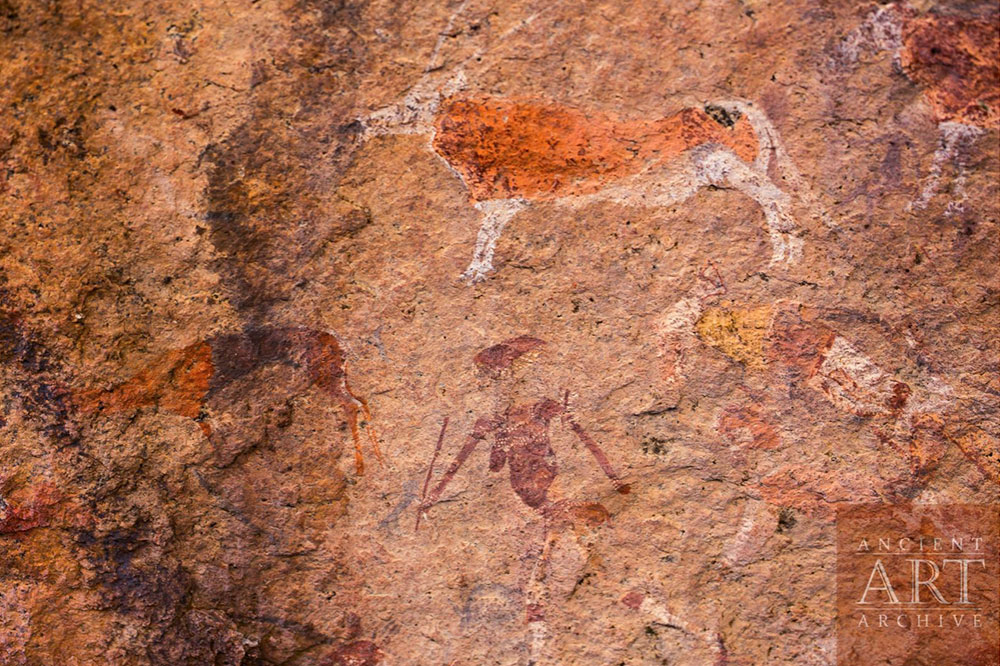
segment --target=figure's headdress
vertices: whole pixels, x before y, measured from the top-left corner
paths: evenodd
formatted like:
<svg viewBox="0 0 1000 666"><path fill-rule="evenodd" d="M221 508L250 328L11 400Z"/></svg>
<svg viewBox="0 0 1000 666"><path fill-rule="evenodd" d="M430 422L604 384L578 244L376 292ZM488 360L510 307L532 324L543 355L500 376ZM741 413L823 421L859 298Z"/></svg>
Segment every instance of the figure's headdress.
<svg viewBox="0 0 1000 666"><path fill-rule="evenodd" d="M495 375L510 367L515 360L526 353L544 344L543 340L526 335L509 339L500 343L484 349L475 355L474 362L478 368Z"/></svg>

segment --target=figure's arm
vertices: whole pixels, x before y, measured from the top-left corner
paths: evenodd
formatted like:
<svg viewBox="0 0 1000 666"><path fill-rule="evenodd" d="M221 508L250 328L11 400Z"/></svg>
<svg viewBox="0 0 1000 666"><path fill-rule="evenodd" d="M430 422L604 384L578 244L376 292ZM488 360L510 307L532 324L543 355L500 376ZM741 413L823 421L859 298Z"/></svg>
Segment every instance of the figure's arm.
<svg viewBox="0 0 1000 666"><path fill-rule="evenodd" d="M620 478L614 470L606 455L597 443L572 417L567 410L564 415L565 420L573 431L585 445L595 459L600 468L612 482L616 490L622 494L628 494L630 491L630 485L622 482Z"/></svg>
<svg viewBox="0 0 1000 666"><path fill-rule="evenodd" d="M422 512L438 501L444 490L467 459L475 449L480 441L486 437L495 427L495 422L490 419L482 418L477 421L472 433L467 439L451 464L445 472L442 478L421 503L420 510Z"/></svg>

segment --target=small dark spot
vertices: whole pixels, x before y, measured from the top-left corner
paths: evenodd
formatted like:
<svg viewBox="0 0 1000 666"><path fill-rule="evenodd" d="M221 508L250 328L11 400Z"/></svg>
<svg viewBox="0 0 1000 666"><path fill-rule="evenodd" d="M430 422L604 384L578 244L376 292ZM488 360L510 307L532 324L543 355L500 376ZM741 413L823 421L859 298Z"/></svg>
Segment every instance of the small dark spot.
<svg viewBox="0 0 1000 666"><path fill-rule="evenodd" d="M778 524L776 532L781 533L788 531L796 525L797 521L794 515L794 510L788 507L784 507L780 509L778 519Z"/></svg>
<svg viewBox="0 0 1000 666"><path fill-rule="evenodd" d="M659 438L654 436L650 436L643 441L641 446L644 453L648 455L661 455L667 453L668 449L667 449L665 440Z"/></svg>
<svg viewBox="0 0 1000 666"><path fill-rule="evenodd" d="M364 130L364 126L360 120L356 119L351 122L343 125L338 128L338 132L343 135L355 135L359 134Z"/></svg>
<svg viewBox="0 0 1000 666"><path fill-rule="evenodd" d="M0 0L0 17L12 22L17 21L19 17L16 6L9 0Z"/></svg>
<svg viewBox="0 0 1000 666"><path fill-rule="evenodd" d="M37 130L37 136L39 144L46 150L52 150L54 146L51 141L49 133L43 129L39 127Z"/></svg>
<svg viewBox="0 0 1000 666"><path fill-rule="evenodd" d="M704 108L705 113L718 123L728 128L732 128L741 116L740 112L736 110L731 111L716 105L706 105Z"/></svg>

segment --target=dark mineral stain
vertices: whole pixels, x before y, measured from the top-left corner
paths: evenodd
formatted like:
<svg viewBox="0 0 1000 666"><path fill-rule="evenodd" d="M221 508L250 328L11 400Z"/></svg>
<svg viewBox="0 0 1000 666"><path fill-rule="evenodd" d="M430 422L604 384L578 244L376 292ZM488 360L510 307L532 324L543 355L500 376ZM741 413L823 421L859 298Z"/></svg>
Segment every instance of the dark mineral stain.
<svg viewBox="0 0 1000 666"><path fill-rule="evenodd" d="M250 321L262 323L275 305L288 300L308 261L320 245L334 236L349 234L357 222L339 220L330 200L341 175L350 164L356 143L353 74L343 77L330 76L330 70L353 73L360 65L365 48L358 34L340 28L359 22L359 8L352 3L307 1L289 13L297 44L294 62L258 62L254 68L254 85L247 94L252 116L220 142L205 147L201 158L208 163L208 181L203 195L210 240L217 252L216 268L223 276L230 302ZM288 99L296 99L295 110L285 111Z"/></svg>
<svg viewBox="0 0 1000 666"><path fill-rule="evenodd" d="M72 444L77 441L75 428L72 422L71 395L60 380L61 366L46 346L39 335L28 327L19 313L4 306L12 301L7 292L0 288L0 363L12 366L17 369L15 384L12 393L29 415L42 424L42 430L60 445Z"/></svg>
<svg viewBox="0 0 1000 666"><path fill-rule="evenodd" d="M77 535L77 541L94 573L96 588L100 593L100 606L126 616L148 631L149 646L145 651L145 662L157 666L172 666L179 663L230 664L234 665L255 663L252 649L247 655L238 636L233 640L235 623L222 612L215 612L215 622L200 620L190 612L192 596L197 587L190 575L173 557L160 554L150 557L144 553L155 548L153 534L147 519L142 519L132 526L113 529L100 535L86 530Z"/></svg>
<svg viewBox="0 0 1000 666"><path fill-rule="evenodd" d="M776 531L780 533L786 532L791 529L796 525L797 521L794 514L794 510L788 507L782 507L779 511L778 521Z"/></svg>
<svg viewBox="0 0 1000 666"><path fill-rule="evenodd" d="M706 105L704 109L705 113L714 120L725 127L730 128L734 127L736 123L741 117L740 111L729 111L722 107L715 105Z"/></svg>

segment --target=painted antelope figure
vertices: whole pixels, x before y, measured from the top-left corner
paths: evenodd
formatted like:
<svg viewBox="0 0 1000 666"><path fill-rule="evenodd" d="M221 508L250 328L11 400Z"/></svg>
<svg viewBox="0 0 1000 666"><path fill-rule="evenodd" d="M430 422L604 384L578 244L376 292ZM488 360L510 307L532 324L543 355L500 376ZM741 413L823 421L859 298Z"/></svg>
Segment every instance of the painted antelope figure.
<svg viewBox="0 0 1000 666"><path fill-rule="evenodd" d="M944 167L950 162L955 174L952 189L955 197L946 208L950 214L961 210L965 197L964 187L968 154L974 141L987 131L1000 126L1000 36L997 30L997 15L975 18L931 12L922 15L908 4L893 3L873 10L860 25L845 36L834 49L832 65L837 68L854 67L863 55L892 51L894 67L922 90L922 98L940 131L940 139L920 194L911 204L911 208L924 209L938 191Z"/></svg>
<svg viewBox="0 0 1000 666"><path fill-rule="evenodd" d="M359 476L365 472L360 429L366 428L376 458L381 462L382 458L371 422L371 414L366 400L353 392L347 382L346 361L337 339L329 333L303 328L249 328L241 333L219 334L183 348L167 352L128 380L110 389L94 389L78 393L77 400L81 413L111 413L131 411L153 405L196 420L207 437L213 438L213 431L207 407L210 400L228 385L258 369L273 364L285 364L302 369L304 377L310 385L315 385L340 404L350 427L355 450L355 466Z"/></svg>
<svg viewBox="0 0 1000 666"><path fill-rule="evenodd" d="M583 110L554 102L467 94L465 75L461 71L448 82L435 87L427 74L400 103L379 110L361 119L364 139L387 134L422 134L430 137L430 147L466 185L472 205L482 214L473 259L462 277L475 283L492 271L495 245L508 221L530 205L548 202L577 206L606 199L626 206L660 207L687 200L704 186L734 188L753 199L763 210L772 248L771 263L794 263L799 257L802 243L791 210L792 198L770 178L773 172L794 188L806 191L773 126L760 108L745 100L726 100L684 109L658 119L629 119L603 112Z"/></svg>

